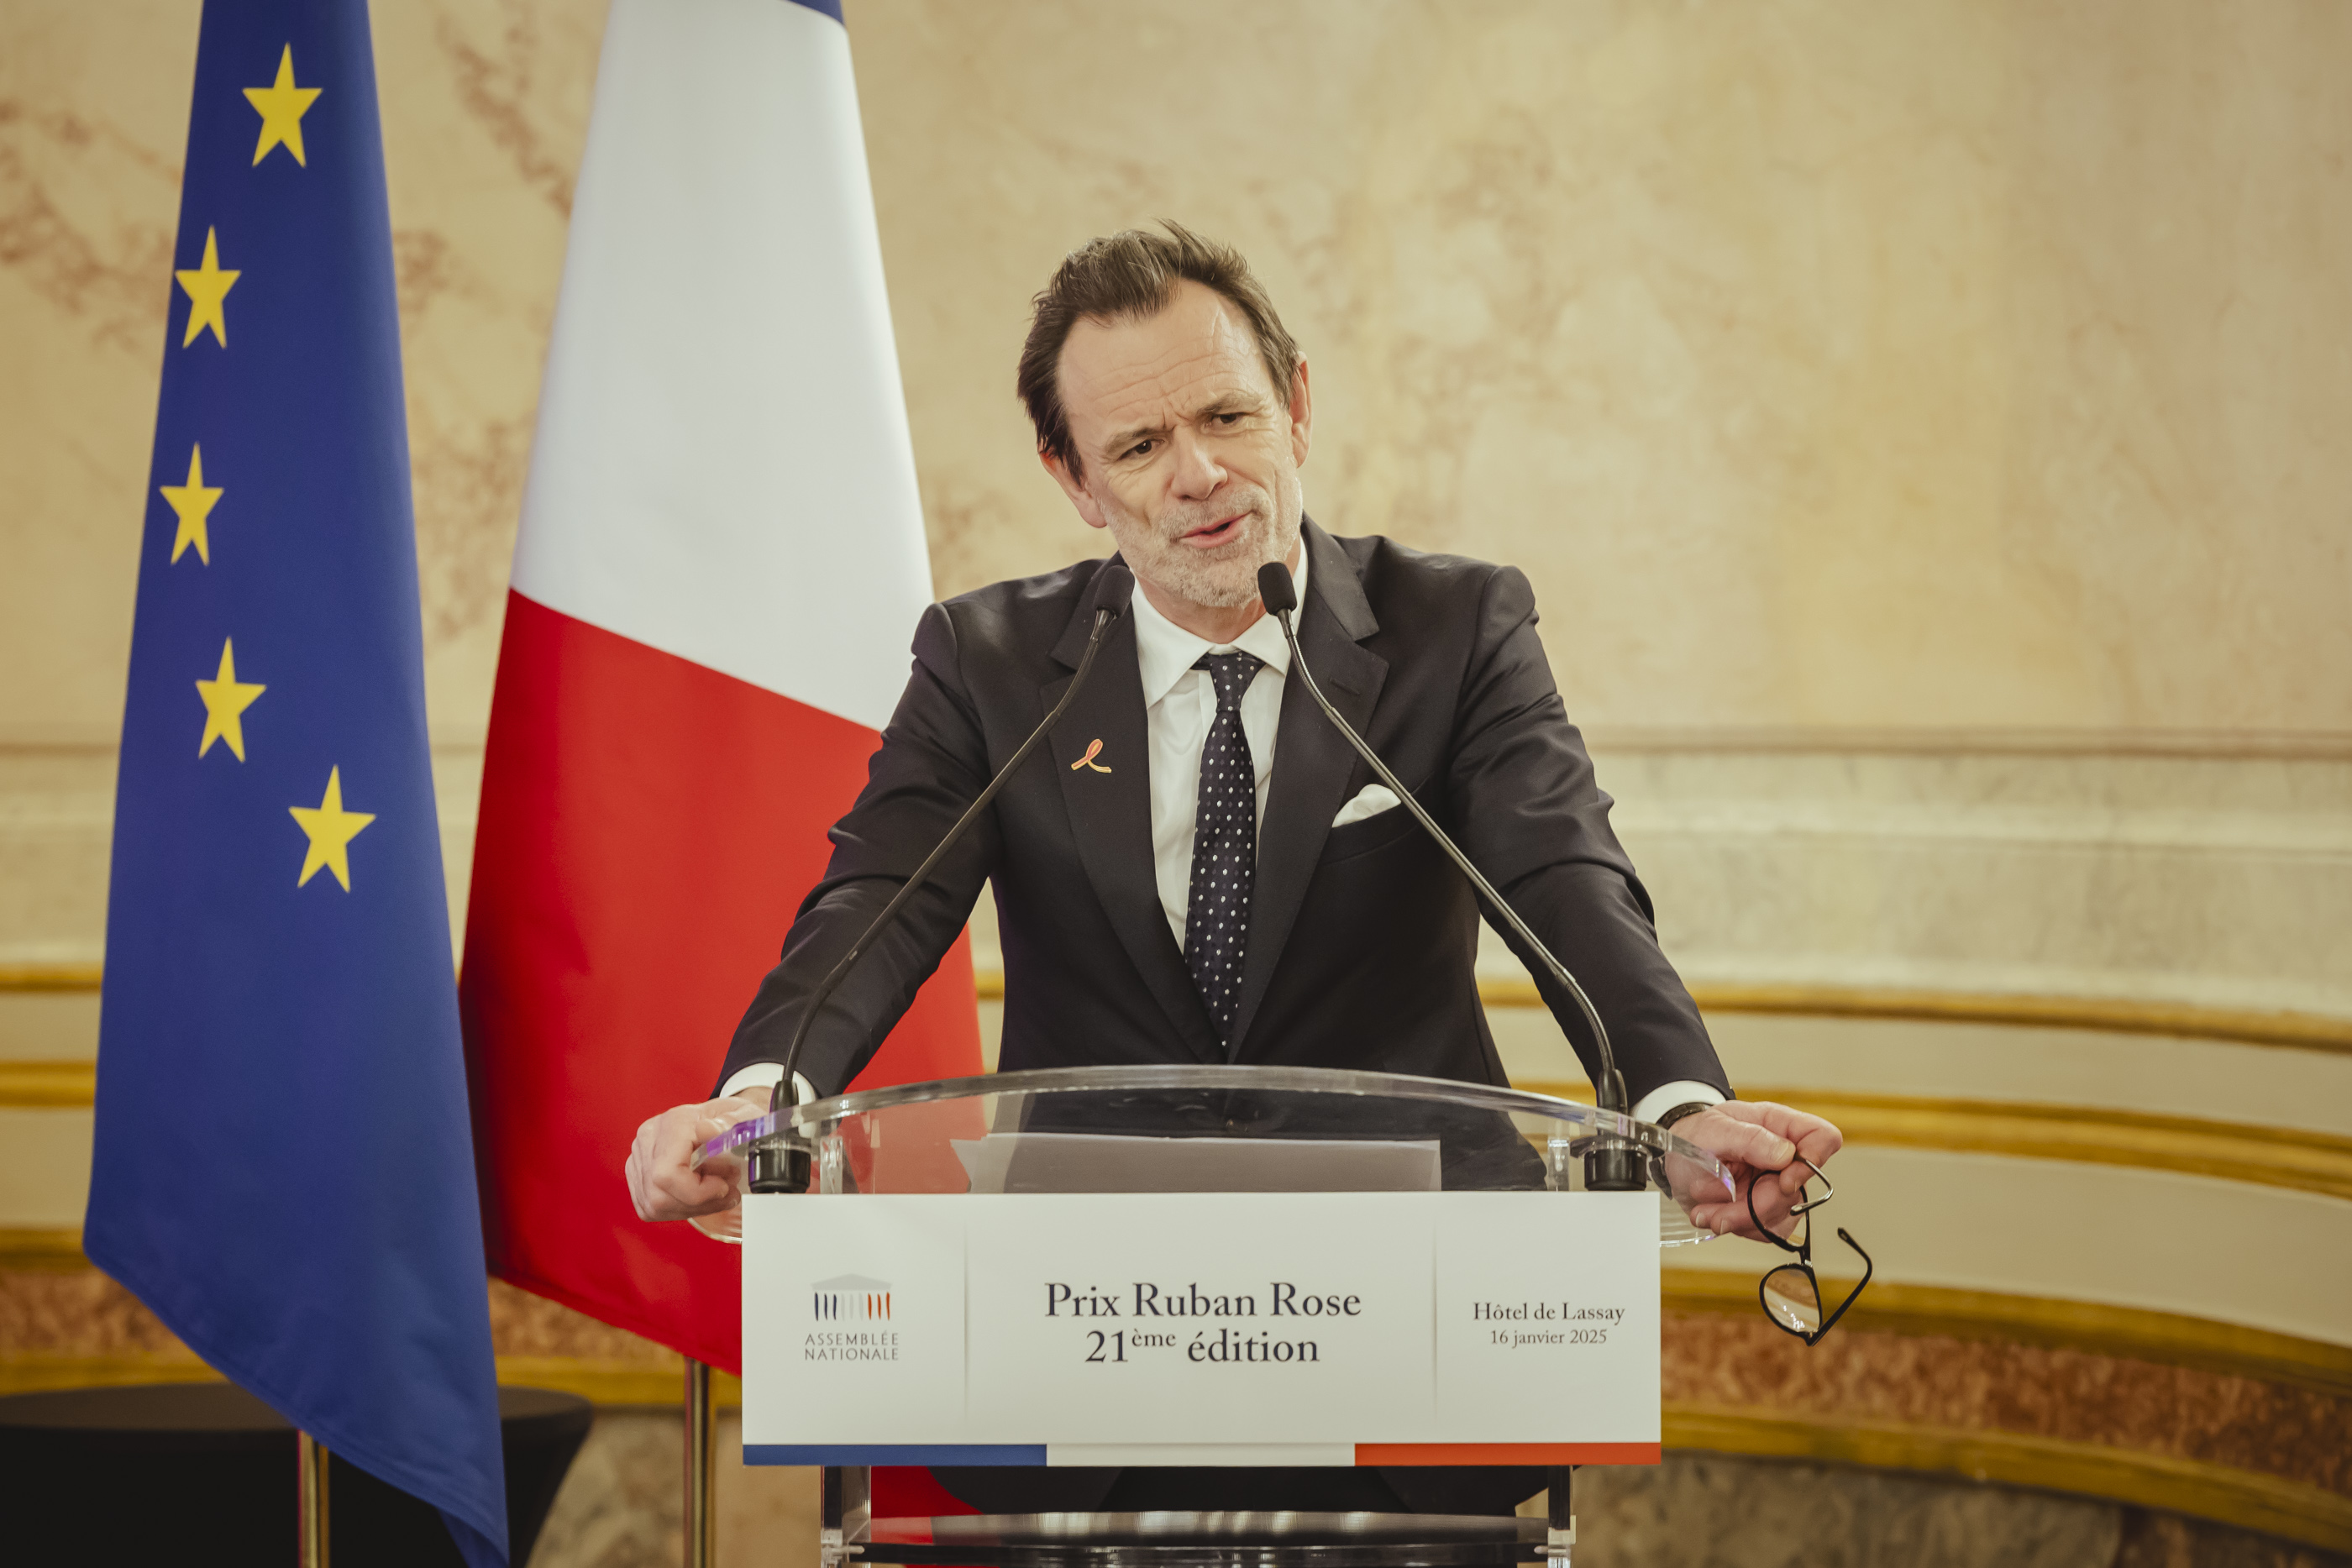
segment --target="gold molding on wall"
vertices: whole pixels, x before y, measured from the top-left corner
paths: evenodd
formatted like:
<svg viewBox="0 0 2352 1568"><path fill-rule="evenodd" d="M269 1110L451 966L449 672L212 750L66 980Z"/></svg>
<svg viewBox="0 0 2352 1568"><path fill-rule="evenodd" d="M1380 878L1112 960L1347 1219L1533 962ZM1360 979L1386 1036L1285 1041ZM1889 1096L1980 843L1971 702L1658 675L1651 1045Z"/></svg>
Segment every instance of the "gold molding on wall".
<svg viewBox="0 0 2352 1568"><path fill-rule="evenodd" d="M2187 1315L2089 1301L1880 1281L1852 1310L1850 1323L1865 1331L2021 1343L2188 1367L2223 1375L2308 1387L2329 1396L2352 1396L2352 1347ZM1662 1270L1663 1302L1672 1312L1745 1314L1757 1310L1756 1281L1744 1274L1670 1266ZM0 1228L0 1270L75 1272L91 1268L73 1228ZM676 1377L673 1370L647 1369L644 1363L552 1358L507 1358L500 1364L545 1366L544 1376ZM630 1398L606 1398L605 1403L664 1403L669 1396L640 1397L648 1384L609 1384L635 1391Z"/></svg>
<svg viewBox="0 0 2352 1568"><path fill-rule="evenodd" d="M191 1354L85 1354L40 1352L0 1352L0 1396L97 1386L223 1381L219 1374Z"/></svg>
<svg viewBox="0 0 2352 1568"><path fill-rule="evenodd" d="M1942 1428L1834 1416L1778 1416L1746 1408L1668 1402L1664 1412L1664 1441L1667 1448L1958 1475L1979 1480L2083 1495L2209 1520L2337 1552L2352 1552L2352 1497L2283 1479L2169 1456L2021 1434Z"/></svg>
<svg viewBox="0 0 2352 1568"><path fill-rule="evenodd" d="M1878 1422L1832 1415L1788 1416L1752 1408L1668 1402L1664 1434L1666 1447L1957 1475L2155 1508L2273 1534L2336 1551L2352 1550L2352 1498L2274 1477L2157 1454L2024 1435ZM1848 1324L1858 1330L2052 1345L2314 1388L2338 1397L2352 1393L2352 1350L2184 1316L2087 1303L1881 1282L1854 1309ZM602 1406L674 1406L680 1401L678 1365L562 1356L506 1356L497 1362L500 1382L577 1394ZM215 1380L218 1375L185 1351L137 1354L0 1353L0 1394L123 1384ZM1676 1268L1664 1271L1664 1303L1670 1311L1716 1312L1753 1310L1753 1284L1743 1277ZM0 1269L87 1268L72 1230L0 1230ZM722 1406L740 1406L740 1383L721 1374L717 1393Z"/></svg>
<svg viewBox="0 0 2352 1568"><path fill-rule="evenodd" d="M2187 1315L2090 1301L1899 1283L1880 1280L1854 1304L1845 1322L1859 1331L2023 1344L2186 1367L2220 1375L2304 1387L2333 1396L2352 1397L2352 1347ZM1759 1312L1756 1277L1683 1267L1662 1270L1663 1301L1669 1311L1746 1316ZM1824 1281L1824 1291L1842 1299L1852 1281Z"/></svg>
<svg viewBox="0 0 2352 1568"><path fill-rule="evenodd" d="M497 1358L497 1376L500 1385L550 1389L579 1396L600 1406L677 1406L682 1400L682 1367L561 1356L504 1356ZM216 1371L189 1354L89 1354L0 1352L0 1396L95 1386L224 1381ZM740 1408L740 1382L728 1374L714 1373L714 1400L722 1408Z"/></svg>
<svg viewBox="0 0 2352 1568"><path fill-rule="evenodd" d="M1829 1118L1855 1144L2057 1160L2178 1172L2352 1200L2352 1138L2306 1131L2093 1107L1970 1099L1869 1094L1800 1087L1748 1086L1744 1097L1792 1104ZM94 1102L95 1064L72 1061L0 1061L0 1109L86 1109ZM1518 1087L1564 1099L1590 1101L1589 1087L1577 1082L1530 1081Z"/></svg>
<svg viewBox="0 0 2352 1568"><path fill-rule="evenodd" d="M1745 1086L1742 1098L1781 1103L1827 1117L1854 1144L2059 1160L2192 1174L2352 1199L2352 1138L2314 1132L2084 1106L1937 1097L1864 1094L1800 1087ZM1521 1090L1590 1103L1591 1089L1581 1082L1538 1081L1518 1083Z"/></svg>
<svg viewBox="0 0 2352 1568"><path fill-rule="evenodd" d="M69 1228L0 1228L0 1270L43 1272L77 1272L92 1267L83 1252L80 1231Z"/></svg>
<svg viewBox="0 0 2352 1568"><path fill-rule="evenodd" d="M2316 761L2352 761L2352 731L2082 727L1757 725L1656 725L1601 723L1581 726L1584 739L1594 753L1759 753L1821 752L1865 755L1969 755ZM114 724L0 722L0 753L61 751L112 754L118 749L120 730ZM429 740L434 751L481 751L486 746L486 730L470 726L434 727Z"/></svg>
<svg viewBox="0 0 2352 1568"><path fill-rule="evenodd" d="M640 1363L556 1356L498 1356L498 1378L502 1385L551 1389L580 1396L602 1406L677 1406L683 1398L683 1365L648 1366ZM740 1408L741 1385L736 1376L713 1369L713 1403L720 1408Z"/></svg>
<svg viewBox="0 0 2352 1568"><path fill-rule="evenodd" d="M1864 1094L1831 1090L1768 1087L1743 1092L1749 1098L1779 1101L1828 1117L1857 1143L2063 1160L2181 1172L2352 1199L2352 1138L2314 1132L2102 1108L1966 1099Z"/></svg>
<svg viewBox="0 0 2352 1568"><path fill-rule="evenodd" d="M2352 1053L2352 1019L2285 1011L2258 1011L2101 998L2037 996L1814 984L1790 985L1695 985L1691 992L1704 1012L1788 1014L2070 1029L2099 1032L2147 1034ZM1538 1008L1544 1005L1535 983L1521 977L1481 977L1480 1001L1487 1008ZM1002 1000L1005 982L1000 969L975 970L976 992L982 1000Z"/></svg>
<svg viewBox="0 0 2352 1568"><path fill-rule="evenodd" d="M2340 1552L2352 1549L2352 1499L2279 1478L2161 1455L2024 1435L1908 1426L1832 1416L1787 1417L1745 1408L1669 1402L1664 1409L1665 1448L1958 1475L1981 1480L2064 1492L2182 1513ZM499 1383L576 1394L601 1406L674 1406L681 1403L678 1370L562 1357L500 1357L497 1363ZM212 1369L191 1357L161 1355L74 1356L42 1354L0 1354L0 1394L131 1384L218 1381ZM720 1374L713 1396L721 1407L740 1407L740 1383Z"/></svg>
<svg viewBox="0 0 2352 1568"><path fill-rule="evenodd" d="M2288 1011L2260 1011L2102 998L2022 995L1816 984L1699 985L1692 992L1704 1012L1771 1013L2073 1029L2093 1031L2158 1035L2352 1053L2352 1019ZM91 991L100 986L101 966L95 964L0 964L0 991ZM1478 981L1482 1005L1492 1008L1533 1008L1544 1005L1532 980L1494 977ZM1004 982L1001 969L975 970L976 993L982 1000L1002 1000Z"/></svg>
<svg viewBox="0 0 2352 1568"><path fill-rule="evenodd" d="M0 991L93 991L100 988L102 966L93 963L0 963Z"/></svg>
<svg viewBox="0 0 2352 1568"><path fill-rule="evenodd" d="M24 1061L0 1060L0 1108L83 1109L94 1104L95 1062L90 1061Z"/></svg>
<svg viewBox="0 0 2352 1568"><path fill-rule="evenodd" d="M1805 752L1864 755L1954 755L2316 761L2352 761L2352 733L2323 730L2209 729L2037 727L1622 725L1601 723L1582 727L1584 737L1594 755L1706 752L1740 754Z"/></svg>
<svg viewBox="0 0 2352 1568"><path fill-rule="evenodd" d="M1692 988L1702 1012L1774 1013L2069 1029L2111 1033L2147 1034L2352 1053L2352 1019L2285 1011L2256 1011L2108 998L2019 995L1815 984L1785 985L1702 985ZM1488 984L1480 986L1486 1005L1541 1006L1532 981L1497 982L1514 988L1515 1000L1489 995Z"/></svg>
<svg viewBox="0 0 2352 1568"><path fill-rule="evenodd" d="M2352 1019L2284 1011L2259 1011L2092 997L2039 996L1820 984L1743 985L1694 985L1691 992L1703 1012L1785 1014L2078 1030L2098 1032L2147 1034L2352 1053ZM1531 979L1481 978L1480 999L1487 1007L1541 1007L1541 998Z"/></svg>

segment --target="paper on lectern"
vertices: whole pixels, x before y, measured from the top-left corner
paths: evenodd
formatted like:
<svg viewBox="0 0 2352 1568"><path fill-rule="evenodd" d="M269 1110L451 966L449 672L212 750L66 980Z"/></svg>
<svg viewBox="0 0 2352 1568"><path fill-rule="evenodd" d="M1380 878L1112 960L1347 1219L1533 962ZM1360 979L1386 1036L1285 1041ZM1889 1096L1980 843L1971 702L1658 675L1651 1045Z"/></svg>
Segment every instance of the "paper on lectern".
<svg viewBox="0 0 2352 1568"><path fill-rule="evenodd" d="M1441 1145L1437 1141L1267 1139L1015 1133L950 1142L976 1193L1068 1192L1124 1193L1439 1191Z"/></svg>

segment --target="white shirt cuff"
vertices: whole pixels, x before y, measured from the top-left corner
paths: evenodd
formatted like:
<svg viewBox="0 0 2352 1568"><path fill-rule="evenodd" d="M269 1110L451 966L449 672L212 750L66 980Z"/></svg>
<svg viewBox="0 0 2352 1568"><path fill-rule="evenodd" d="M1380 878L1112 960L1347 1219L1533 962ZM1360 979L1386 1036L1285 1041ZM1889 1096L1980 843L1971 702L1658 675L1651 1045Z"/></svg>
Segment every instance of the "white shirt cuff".
<svg viewBox="0 0 2352 1568"><path fill-rule="evenodd" d="M746 1088L768 1088L772 1092L783 1077L782 1064L771 1062L759 1062L748 1066L730 1076L721 1087L719 1098L732 1097ZM796 1072L793 1076L795 1093L794 1103L807 1103L818 1098L813 1087L803 1076Z"/></svg>
<svg viewBox="0 0 2352 1568"><path fill-rule="evenodd" d="M1697 1081L1675 1081L1660 1086L1641 1098L1631 1109L1631 1118L1640 1122L1654 1122L1657 1116L1679 1105L1688 1103L1717 1104L1725 1102L1726 1096L1711 1085Z"/></svg>

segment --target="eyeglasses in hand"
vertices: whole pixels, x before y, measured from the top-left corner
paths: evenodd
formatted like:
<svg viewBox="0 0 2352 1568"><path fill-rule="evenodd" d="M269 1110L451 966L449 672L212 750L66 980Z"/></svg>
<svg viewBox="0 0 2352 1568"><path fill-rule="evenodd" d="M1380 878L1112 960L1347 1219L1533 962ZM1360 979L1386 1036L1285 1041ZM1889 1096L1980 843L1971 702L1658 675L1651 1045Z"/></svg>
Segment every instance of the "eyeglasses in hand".
<svg viewBox="0 0 2352 1568"><path fill-rule="evenodd" d="M1759 1283L1759 1301L1773 1325L1812 1346L1823 1338L1868 1285L1874 1268L1871 1259L1843 1228L1835 1231L1839 1239L1863 1259L1864 1276L1835 1308L1824 1315L1820 1283L1811 1261L1809 1214L1834 1197L1834 1187L1819 1167L1801 1155L1797 1157L1821 1180L1826 1191L1818 1198L1806 1200L1801 1187L1800 1201L1790 1212L1797 1223L1790 1239L1778 1236L1764 1224L1755 1207L1755 1188L1764 1178L1762 1172L1751 1179L1747 1202L1759 1235L1778 1247L1798 1255L1798 1261L1773 1268Z"/></svg>

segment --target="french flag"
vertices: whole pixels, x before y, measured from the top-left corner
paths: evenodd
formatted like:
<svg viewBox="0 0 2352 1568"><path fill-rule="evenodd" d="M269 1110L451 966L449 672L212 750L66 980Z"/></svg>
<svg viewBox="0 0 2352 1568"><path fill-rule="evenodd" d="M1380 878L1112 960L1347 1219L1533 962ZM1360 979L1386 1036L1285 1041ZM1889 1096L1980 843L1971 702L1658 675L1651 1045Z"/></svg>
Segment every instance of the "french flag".
<svg viewBox="0 0 2352 1568"><path fill-rule="evenodd" d="M487 751L461 988L488 1246L492 1270L516 1284L730 1370L740 1368L740 1270L733 1248L634 1216L621 1166L638 1123L667 1106L705 1098L731 1032L828 855L827 829L851 804L907 674L908 639L932 590L848 49L836 0L614 0L607 24L517 548ZM979 1043L970 952L959 942L857 1086L977 1073Z"/></svg>

